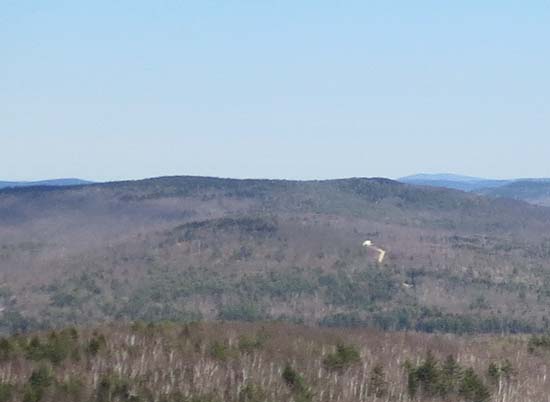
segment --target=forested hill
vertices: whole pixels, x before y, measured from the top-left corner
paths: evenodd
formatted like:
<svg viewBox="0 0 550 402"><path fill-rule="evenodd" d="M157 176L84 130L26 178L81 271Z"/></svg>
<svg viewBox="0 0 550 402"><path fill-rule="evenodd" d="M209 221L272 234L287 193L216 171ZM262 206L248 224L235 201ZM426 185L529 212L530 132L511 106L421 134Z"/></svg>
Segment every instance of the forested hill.
<svg viewBox="0 0 550 402"><path fill-rule="evenodd" d="M474 194L440 188L418 187L380 178L360 178L320 181L245 180L197 177L168 177L138 181L118 182L72 187L34 187L0 190L0 326L3 333L108 320L254 320L277 319L329 326L373 326L382 328L453 332L529 332L545 330L550 294L550 209L529 205L520 201L487 198ZM375 248L361 246L366 239L388 252L380 264Z"/></svg>

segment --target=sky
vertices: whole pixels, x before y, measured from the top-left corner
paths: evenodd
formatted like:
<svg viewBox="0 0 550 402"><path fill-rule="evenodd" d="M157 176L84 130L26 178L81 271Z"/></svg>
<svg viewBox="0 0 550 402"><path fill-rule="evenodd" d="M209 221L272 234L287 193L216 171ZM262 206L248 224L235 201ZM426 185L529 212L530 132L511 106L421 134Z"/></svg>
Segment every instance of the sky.
<svg viewBox="0 0 550 402"><path fill-rule="evenodd" d="M528 177L550 177L550 1L414 1L204 0L190 1L96 0L92 1L2 0L0 8L0 180L31 180L71 176L100 181L175 175L303 179L382 176L395 178L418 172L448 172L497 178Z"/></svg>

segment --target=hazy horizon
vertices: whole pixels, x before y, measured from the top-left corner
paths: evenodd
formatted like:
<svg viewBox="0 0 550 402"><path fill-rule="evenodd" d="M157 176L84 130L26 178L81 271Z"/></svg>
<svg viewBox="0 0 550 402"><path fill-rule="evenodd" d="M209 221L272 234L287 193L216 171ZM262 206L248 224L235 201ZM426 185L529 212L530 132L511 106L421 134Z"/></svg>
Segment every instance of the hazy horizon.
<svg viewBox="0 0 550 402"><path fill-rule="evenodd" d="M6 63L0 63L0 171L3 180L36 180L63 177L102 181L174 175L303 179L325 179L347 177L401 177L421 172L444 172L493 178L550 177L547 154L550 147L550 48L550 10L543 1L518 4L463 2L459 4L394 2L291 2L263 3L243 1L205 2L98 1L90 4L49 0L37 4L8 1L0 13L0 50Z"/></svg>
<svg viewBox="0 0 550 402"><path fill-rule="evenodd" d="M188 176L207 177L227 179L248 180L282 180L299 181L322 180L332 180L356 178L385 178L393 180L398 180L408 178L415 176L431 176L448 175L460 177L464 179L469 178L475 179L498 180L548 179L548 177L541 176L535 177L501 177L497 178L493 177L463 175L459 173L449 172L435 172L433 173L420 172L413 173L398 177L380 176L370 176L366 175L360 176L331 177L327 178L320 177L316 178L301 178L246 176L240 177L236 177L220 175L202 175L178 174L151 176L110 179L104 180L98 180L91 178L85 178L73 176L57 177L49 177L27 180L12 180L8 178L4 178L0 177L0 182L29 183L60 180L77 180L88 181L92 183L101 183L122 181L131 180L143 180L163 177L180 176Z"/></svg>

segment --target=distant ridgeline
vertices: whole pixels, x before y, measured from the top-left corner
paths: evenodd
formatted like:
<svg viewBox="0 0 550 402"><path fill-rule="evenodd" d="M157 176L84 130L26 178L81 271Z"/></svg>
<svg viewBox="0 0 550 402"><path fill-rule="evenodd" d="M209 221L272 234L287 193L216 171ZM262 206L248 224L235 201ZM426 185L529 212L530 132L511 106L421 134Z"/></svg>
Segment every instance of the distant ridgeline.
<svg viewBox="0 0 550 402"><path fill-rule="evenodd" d="M78 179L71 179L57 179L38 181L0 181L0 189L5 188L31 187L38 186L70 186L81 185L92 184L92 182L84 180Z"/></svg>
<svg viewBox="0 0 550 402"><path fill-rule="evenodd" d="M525 201L535 205L550 206L550 179L526 179L504 180L497 180L449 174L420 174L401 178L398 181L409 184L439 187L461 190L472 192L493 197L497 197L508 198Z"/></svg>

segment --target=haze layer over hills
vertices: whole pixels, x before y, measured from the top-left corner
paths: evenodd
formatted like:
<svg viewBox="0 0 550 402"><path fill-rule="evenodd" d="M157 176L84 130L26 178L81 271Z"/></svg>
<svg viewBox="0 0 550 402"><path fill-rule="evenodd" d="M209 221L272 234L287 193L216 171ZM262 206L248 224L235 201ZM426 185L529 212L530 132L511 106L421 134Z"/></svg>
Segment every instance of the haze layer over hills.
<svg viewBox="0 0 550 402"><path fill-rule="evenodd" d="M492 198L450 189L409 185L390 180L361 178L321 181L241 180L198 177L166 177L132 182L119 182L72 187L35 187L0 190L0 284L1 330L7 332L70 324L90 323L108 320L247 320L279 319L331 326L374 326L386 329L411 329L450 332L532 332L546 329L550 294L550 209L512 200ZM382 263L377 262L377 253L362 244L367 239L388 252Z"/></svg>
<svg viewBox="0 0 550 402"><path fill-rule="evenodd" d="M550 179L540 178L511 179L499 180L457 175L453 174L418 174L397 179L401 182L416 185L422 185L455 189L472 192L489 196L515 199L525 201L537 205L550 206Z"/></svg>
<svg viewBox="0 0 550 402"><path fill-rule="evenodd" d="M71 178L65 179L56 179L36 181L0 181L0 189L5 188L25 187L38 186L67 186L80 185L91 184L92 182L84 180Z"/></svg>

